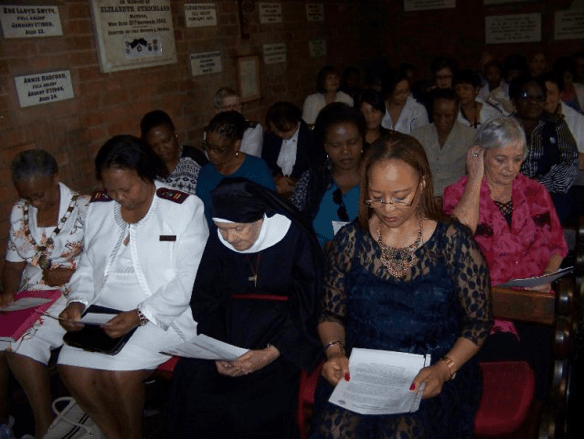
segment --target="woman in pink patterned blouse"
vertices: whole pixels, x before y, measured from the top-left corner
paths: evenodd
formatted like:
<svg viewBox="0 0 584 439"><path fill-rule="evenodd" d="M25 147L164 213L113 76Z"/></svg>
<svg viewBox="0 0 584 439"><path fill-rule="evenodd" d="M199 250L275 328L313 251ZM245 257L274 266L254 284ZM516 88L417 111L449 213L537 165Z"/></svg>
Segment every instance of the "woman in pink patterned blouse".
<svg viewBox="0 0 584 439"><path fill-rule="evenodd" d="M496 285L512 279L532 277L554 272L559 268L568 251L561 227L551 197L542 184L519 173L521 165L527 154L525 135L522 128L514 118L500 117L489 121L482 126L475 139L475 145L469 149L467 160L467 176L462 177L458 182L446 188L443 201L445 212L454 216L462 223L470 228L485 257L490 270L491 284ZM491 333L497 333L498 337L490 337L487 342L493 350L483 347L483 356L500 359L508 357L522 357L531 363L538 375L546 376L548 370L546 355L541 349L550 333L542 333L537 327L496 320ZM551 292L551 285L547 284L533 289L544 292Z"/></svg>

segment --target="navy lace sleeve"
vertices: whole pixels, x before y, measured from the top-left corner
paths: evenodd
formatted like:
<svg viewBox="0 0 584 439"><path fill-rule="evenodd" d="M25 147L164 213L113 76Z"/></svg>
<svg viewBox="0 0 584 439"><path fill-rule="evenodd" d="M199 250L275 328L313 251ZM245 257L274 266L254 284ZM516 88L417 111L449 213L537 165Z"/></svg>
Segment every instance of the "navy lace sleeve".
<svg viewBox="0 0 584 439"><path fill-rule="evenodd" d="M459 300L464 314L462 319L463 323L462 336L481 346L489 334L493 319L492 306L490 298L490 279L488 267L477 244L472 237L470 231L458 222L454 222L448 229L445 235L446 243L445 250L445 256L448 260L452 278L457 280L459 291Z"/></svg>

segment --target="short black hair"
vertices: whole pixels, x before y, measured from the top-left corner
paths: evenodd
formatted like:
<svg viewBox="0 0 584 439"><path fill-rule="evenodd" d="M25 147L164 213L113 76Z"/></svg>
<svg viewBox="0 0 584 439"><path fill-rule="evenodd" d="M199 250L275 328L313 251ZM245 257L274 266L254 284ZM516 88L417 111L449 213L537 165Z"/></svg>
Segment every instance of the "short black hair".
<svg viewBox="0 0 584 439"><path fill-rule="evenodd" d="M432 73L432 76L435 76L438 71L444 68L450 69L453 75L456 73L457 68L457 64L456 60L450 57L440 56L433 59L430 64L430 69Z"/></svg>
<svg viewBox="0 0 584 439"><path fill-rule="evenodd" d="M135 170L139 177L148 182L153 182L158 175L164 175L166 168L159 156L154 152L146 142L141 139L131 135L117 135L108 140L100 149L95 159L95 165L96 177L98 181L102 181L102 174L105 169L124 169Z"/></svg>
<svg viewBox="0 0 584 439"><path fill-rule="evenodd" d="M360 112L344 103L334 102L324 107L320 112L315 123L315 137L324 145L326 141L326 136L329 129L331 126L341 123L351 123L356 126L361 137L365 138L366 128L366 123L364 117Z"/></svg>
<svg viewBox="0 0 584 439"><path fill-rule="evenodd" d="M227 111L216 114L205 128L205 132L209 133L213 132L223 136L234 142L243 138L243 134L246 128L246 121L243 115L236 111Z"/></svg>
<svg viewBox="0 0 584 439"><path fill-rule="evenodd" d="M154 110L144 115L140 123L141 135L143 139L153 128L161 126L167 126L173 132L175 131L175 127L170 117L167 113L162 110Z"/></svg>
<svg viewBox="0 0 584 439"><path fill-rule="evenodd" d="M367 89L361 91L357 93L355 97L354 108L359 111L362 103L367 103L377 110L383 113L386 111L384 98L382 94L375 90L371 89Z"/></svg>
<svg viewBox="0 0 584 439"><path fill-rule="evenodd" d="M285 131L291 129L291 127L301 120L302 115L300 109L292 103L281 101L272 105L267 112L265 122L268 130L271 126L275 127L278 131Z"/></svg>
<svg viewBox="0 0 584 439"><path fill-rule="evenodd" d="M325 83L326 79L329 74L334 74L341 78L341 75L339 71L336 67L331 65L328 65L320 69L317 76L316 85L317 91L324 94L326 91L325 87Z"/></svg>
<svg viewBox="0 0 584 439"><path fill-rule="evenodd" d="M436 101L440 99L454 101L458 106L458 98L456 94L453 89L448 88L444 88L446 89L437 89L433 91L432 98L432 111L436 102Z"/></svg>
<svg viewBox="0 0 584 439"><path fill-rule="evenodd" d="M410 79L405 70L396 69L392 71L385 77L383 81L382 86L383 93L386 98L392 95L396 87L400 82L405 81L410 85Z"/></svg>
<svg viewBox="0 0 584 439"><path fill-rule="evenodd" d="M32 149L20 153L12 160L11 167L11 177L13 182L17 182L30 179L37 177L54 177L58 172L58 166L56 160L51 154L44 150L38 149Z"/></svg>
<svg viewBox="0 0 584 439"><path fill-rule="evenodd" d="M472 70L468 69L464 69L457 72L454 77L452 84L453 87L458 84L469 84L476 88L481 86L481 80L479 74Z"/></svg>
<svg viewBox="0 0 584 439"><path fill-rule="evenodd" d="M545 82L549 82L553 83L557 85L559 91L562 92L564 89L565 84L562 76L552 72L547 72L549 73L544 73L541 77L545 86Z"/></svg>

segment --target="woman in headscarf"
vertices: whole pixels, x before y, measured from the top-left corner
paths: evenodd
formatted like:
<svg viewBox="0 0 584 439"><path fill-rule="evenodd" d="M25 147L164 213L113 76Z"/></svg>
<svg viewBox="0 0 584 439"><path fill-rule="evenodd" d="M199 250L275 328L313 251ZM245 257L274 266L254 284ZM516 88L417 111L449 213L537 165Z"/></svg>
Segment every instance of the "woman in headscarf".
<svg viewBox="0 0 584 439"><path fill-rule="evenodd" d="M317 311L321 287L322 259L320 248L314 235L290 206L274 192L243 178L226 178L211 193L212 218L216 228L208 240L194 286L191 304L194 319L198 322L197 332L249 350L235 361L181 359L175 370L170 412L169 437L195 437L199 439L223 437L252 438L287 438L295 436L295 413L300 371L312 369L320 358L320 349L316 333Z"/></svg>

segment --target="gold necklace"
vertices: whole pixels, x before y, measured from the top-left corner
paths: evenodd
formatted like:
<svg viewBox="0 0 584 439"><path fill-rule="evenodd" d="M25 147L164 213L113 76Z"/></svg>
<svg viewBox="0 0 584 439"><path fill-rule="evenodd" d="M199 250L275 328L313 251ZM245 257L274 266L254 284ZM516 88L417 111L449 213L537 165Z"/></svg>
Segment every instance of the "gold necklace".
<svg viewBox="0 0 584 439"><path fill-rule="evenodd" d="M387 269L392 276L399 278L405 276L414 265L418 262L418 258L415 254L415 252L420 245L422 240L422 220L420 217L418 235L416 241L412 244L404 248L394 248L386 245L382 242L380 225L378 225L377 232L377 241L381 251L380 261Z"/></svg>

